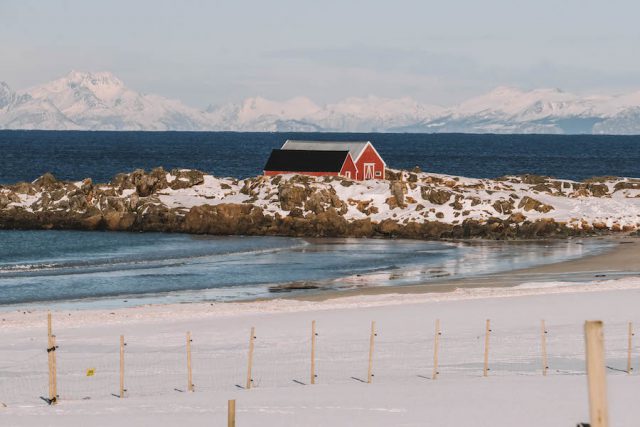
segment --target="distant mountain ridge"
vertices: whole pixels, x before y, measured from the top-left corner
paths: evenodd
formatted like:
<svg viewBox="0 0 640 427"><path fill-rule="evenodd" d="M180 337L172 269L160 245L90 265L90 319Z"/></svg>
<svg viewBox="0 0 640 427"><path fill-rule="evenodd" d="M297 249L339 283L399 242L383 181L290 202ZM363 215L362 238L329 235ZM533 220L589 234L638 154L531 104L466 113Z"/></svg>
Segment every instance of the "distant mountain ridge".
<svg viewBox="0 0 640 427"><path fill-rule="evenodd" d="M249 98L239 103L232 103L200 110L157 95L140 93L126 87L122 81L109 72L92 73L72 71L62 78L24 90L14 91L5 82L0 82L0 129L94 130L259 131L415 132L513 133L640 134L640 91L620 96L581 96L555 89L537 89L529 91L500 86L489 93L467 100L451 108L420 103L408 97L394 99L371 96L362 98L350 97L336 103L320 105L303 96L280 102L259 97Z"/></svg>

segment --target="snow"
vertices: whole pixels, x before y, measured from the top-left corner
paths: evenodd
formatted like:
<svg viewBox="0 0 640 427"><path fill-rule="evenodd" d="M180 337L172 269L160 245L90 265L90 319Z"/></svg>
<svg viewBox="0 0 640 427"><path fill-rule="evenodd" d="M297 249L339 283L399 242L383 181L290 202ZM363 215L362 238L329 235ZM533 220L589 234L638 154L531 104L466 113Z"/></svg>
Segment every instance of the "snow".
<svg viewBox="0 0 640 427"><path fill-rule="evenodd" d="M544 191L532 184L525 184L520 177L506 177L500 180L479 179L427 173L411 173L404 171L400 183L404 197L404 205L395 204L390 181L384 180L355 181L337 177L305 177L302 182L296 175L290 174L270 178L261 176L240 181L232 178L220 178L205 174L203 183L182 189L163 188L146 201L183 212L195 206L250 203L263 209L264 214L272 217L276 215L287 216L291 211L282 209L279 197L281 186L287 185L305 188L305 193L322 192L335 195L346 209L342 216L349 221L370 218L374 223L390 219L399 223L435 221L450 224L461 224L466 218L484 222L492 218L509 219L515 214L522 214L527 221L550 219L576 229L605 228L615 231L630 231L640 228L640 189L615 189L616 185L637 182L629 178L612 178L597 184L608 188L609 193L597 197L586 191L586 184L567 180L547 179ZM37 203L46 193L40 192L33 195L15 194L19 201L10 202L7 207L21 207L29 211L35 210L56 209L56 204L68 199L47 202L45 206ZM526 196L552 208L547 212L531 209L527 211L520 203ZM425 195L433 191L443 191L448 200L441 204L434 203ZM136 197L135 190L129 189L121 192L122 201ZM495 202L511 203L509 210L503 212L494 207ZM167 182L186 181L167 173ZM108 183L97 186L102 192L112 189ZM298 206L306 213L310 212L303 199ZM7 194L8 190L0 190L0 194ZM326 202L322 208L327 209L330 205Z"/></svg>
<svg viewBox="0 0 640 427"><path fill-rule="evenodd" d="M0 128L17 129L156 130L305 131L336 131L359 132L386 131L426 131L553 133L575 132L575 125L579 123L581 131L593 133L636 133L639 125L640 92L617 95L578 95L556 89L541 88L528 91L509 87L499 87L488 93L474 97L454 106L444 107L423 103L409 97L387 98L371 95L364 97L350 97L323 105L303 96L282 100L271 100L260 97L251 97L239 102L210 107L203 111L157 95L140 93L128 88L118 77L108 72L72 72L54 81L16 92L0 81ZM563 128L562 120L575 121L568 129Z"/></svg>
<svg viewBox="0 0 640 427"><path fill-rule="evenodd" d="M46 393L45 312L4 312L0 338L5 344L0 352L3 376L0 385L0 400L8 406L0 409L2 424L15 426L56 425L174 425L182 422L194 425L224 425L227 399L237 399L238 425L247 426L373 426L474 425L498 427L514 426L571 425L588 421L588 412L582 325L587 318L604 320L608 375L611 426L635 426L640 415L640 407L634 404L637 374L629 376L615 369L626 369L627 322L640 322L636 301L640 296L640 277L628 277L620 280L575 284L538 284L532 287L470 289L452 294L354 296L321 302L286 300L142 307L105 311L54 311L54 331L57 336L60 404L48 408L36 395ZM256 345L254 355L254 390L243 390L234 385L244 383L249 327L256 326ZM195 393L176 392L186 384L184 341L187 329L192 332ZM317 385L302 385L291 380L309 382L309 327L311 319L317 322ZM110 396L117 389L118 336L124 332L126 340L125 400ZM372 385L353 379L366 377L370 321L376 320L376 333ZM431 380L434 319L441 320L439 379ZM540 319L546 320L549 369L547 377L541 376ZM492 319L488 378L482 377L484 328L486 318ZM96 377L88 378L83 374L87 368L96 368ZM633 347L633 368L638 368L637 346Z"/></svg>

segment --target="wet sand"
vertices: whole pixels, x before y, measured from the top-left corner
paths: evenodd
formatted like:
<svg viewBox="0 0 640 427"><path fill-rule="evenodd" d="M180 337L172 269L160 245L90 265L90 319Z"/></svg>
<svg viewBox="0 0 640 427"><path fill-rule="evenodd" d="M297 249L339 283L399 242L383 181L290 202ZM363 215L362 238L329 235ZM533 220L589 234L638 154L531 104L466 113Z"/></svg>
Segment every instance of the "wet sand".
<svg viewBox="0 0 640 427"><path fill-rule="evenodd" d="M436 281L417 285L364 287L356 289L336 290L327 290L323 292L292 297L294 299L306 301L320 301L348 296L392 294L418 294L436 292L450 292L460 288L510 287L527 282L589 281L607 278L615 278L627 275L640 275L640 238L636 236L612 236L610 237L598 238L612 243L612 247L605 252L576 259L516 270L466 278Z"/></svg>

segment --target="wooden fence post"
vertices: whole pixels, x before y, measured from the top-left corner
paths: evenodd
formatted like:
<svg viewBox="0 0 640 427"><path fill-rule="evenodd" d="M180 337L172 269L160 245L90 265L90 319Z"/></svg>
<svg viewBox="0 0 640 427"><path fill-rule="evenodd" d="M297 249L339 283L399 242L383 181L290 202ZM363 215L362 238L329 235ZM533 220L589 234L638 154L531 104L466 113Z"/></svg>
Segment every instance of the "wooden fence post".
<svg viewBox="0 0 640 427"><path fill-rule="evenodd" d="M545 320L541 320L541 340L542 362L542 375L545 376L547 375L548 366L547 349L546 340L547 332L545 324Z"/></svg>
<svg viewBox="0 0 640 427"><path fill-rule="evenodd" d="M634 335L632 322L628 322L628 344L627 365L627 372L630 376L633 370L632 365L632 357L633 337Z"/></svg>
<svg viewBox="0 0 640 427"><path fill-rule="evenodd" d="M124 399L124 394L125 390L124 386L125 370L125 349L124 351L125 343L124 337L122 334L120 337L120 360L119 383L119 397Z"/></svg>
<svg viewBox="0 0 640 427"><path fill-rule="evenodd" d="M586 362L590 415L590 423L591 427L609 427L606 384L603 324L601 321L585 321Z"/></svg>
<svg viewBox="0 0 640 427"><path fill-rule="evenodd" d="M490 319L487 319L486 322L485 338L484 353L484 361L483 376L487 377L489 369L488 365L489 355L489 339L491 330L490 327Z"/></svg>
<svg viewBox="0 0 640 427"><path fill-rule="evenodd" d="M251 389L253 380L252 377L252 373L253 355L254 349L255 331L255 327L251 327L249 342L248 363L247 368L246 389Z"/></svg>
<svg viewBox="0 0 640 427"><path fill-rule="evenodd" d="M316 322L317 321L313 320L311 326L311 352L310 375L310 384L315 384L316 377L315 364L316 340L317 335L316 330Z"/></svg>
<svg viewBox="0 0 640 427"><path fill-rule="evenodd" d="M52 332L52 316L50 311L47 316L47 325L48 341L47 345L48 365L48 372L49 392L48 399L50 404L57 404L57 374L56 357L55 353L56 349L56 339Z"/></svg>
<svg viewBox="0 0 640 427"><path fill-rule="evenodd" d="M192 362L191 345L192 341L190 332L186 332L186 337L187 362L188 384L187 390L193 393L194 387L192 377Z"/></svg>
<svg viewBox="0 0 640 427"><path fill-rule="evenodd" d="M53 403L55 396L53 390L53 359L52 350L53 346L52 335L52 318L51 313L48 313L47 318L47 347L48 369L48 392L49 404Z"/></svg>
<svg viewBox="0 0 640 427"><path fill-rule="evenodd" d="M52 361L53 395L53 402L55 405L58 401L57 384L57 362L56 357L57 359L56 352L57 348L56 341L56 336L52 334L52 352L51 350L52 357Z"/></svg>
<svg viewBox="0 0 640 427"><path fill-rule="evenodd" d="M375 336L377 336L375 328L375 321L371 321L371 325L370 342L369 351L368 366L367 383L372 383L372 378L374 375L372 370L373 368L373 358L374 348Z"/></svg>
<svg viewBox="0 0 640 427"><path fill-rule="evenodd" d="M436 318L435 325L434 346L433 365L432 380L436 380L439 373L438 370L438 362L439 340L441 335L440 328L440 320Z"/></svg>
<svg viewBox="0 0 640 427"><path fill-rule="evenodd" d="M236 425L236 401L237 400L233 399L232 400L228 400L228 427L235 427Z"/></svg>

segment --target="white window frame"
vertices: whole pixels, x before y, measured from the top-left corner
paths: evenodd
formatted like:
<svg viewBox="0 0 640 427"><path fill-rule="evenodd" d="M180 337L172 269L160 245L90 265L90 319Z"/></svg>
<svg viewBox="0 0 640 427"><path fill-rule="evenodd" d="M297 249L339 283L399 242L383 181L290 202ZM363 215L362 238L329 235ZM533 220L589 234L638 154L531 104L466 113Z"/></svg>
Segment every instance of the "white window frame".
<svg viewBox="0 0 640 427"><path fill-rule="evenodd" d="M345 171L344 176L345 177L350 179L351 177L351 171Z"/></svg>

